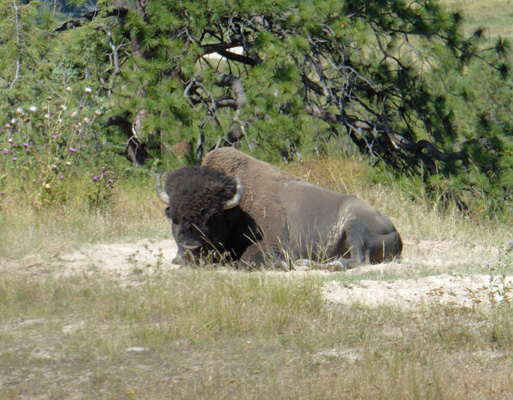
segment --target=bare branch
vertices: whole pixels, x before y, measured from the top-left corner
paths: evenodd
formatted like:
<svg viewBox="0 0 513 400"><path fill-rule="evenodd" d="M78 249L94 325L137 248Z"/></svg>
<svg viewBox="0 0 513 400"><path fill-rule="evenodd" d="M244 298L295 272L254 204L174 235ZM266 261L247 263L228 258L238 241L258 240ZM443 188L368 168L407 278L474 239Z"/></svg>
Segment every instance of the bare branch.
<svg viewBox="0 0 513 400"><path fill-rule="evenodd" d="M19 10L19 6L17 5L16 0L13 0L13 7L15 11L16 29L16 38L17 50L16 69L15 76L13 80L10 84L10 89L12 90L17 81L20 79L21 73L21 53L22 55L20 34L21 26Z"/></svg>

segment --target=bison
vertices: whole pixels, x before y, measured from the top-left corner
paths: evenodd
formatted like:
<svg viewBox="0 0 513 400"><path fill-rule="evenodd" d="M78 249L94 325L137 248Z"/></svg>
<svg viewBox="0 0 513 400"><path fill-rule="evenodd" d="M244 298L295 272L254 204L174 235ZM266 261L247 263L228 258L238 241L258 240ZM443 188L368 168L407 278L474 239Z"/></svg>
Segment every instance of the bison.
<svg viewBox="0 0 513 400"><path fill-rule="evenodd" d="M159 175L156 185L157 196L167 205L166 214L172 221L172 232L178 247L178 254L174 262L184 262L186 256L196 260L208 253L213 254L215 261L226 256L247 266L261 265L269 262L275 265L290 265L299 260L308 260L340 269L350 268L365 263L378 263L399 256L402 250L402 239L391 221L371 206L354 197L316 186L245 154L232 148L220 148L210 152L205 156L202 166L189 166L166 175L164 189Z"/></svg>

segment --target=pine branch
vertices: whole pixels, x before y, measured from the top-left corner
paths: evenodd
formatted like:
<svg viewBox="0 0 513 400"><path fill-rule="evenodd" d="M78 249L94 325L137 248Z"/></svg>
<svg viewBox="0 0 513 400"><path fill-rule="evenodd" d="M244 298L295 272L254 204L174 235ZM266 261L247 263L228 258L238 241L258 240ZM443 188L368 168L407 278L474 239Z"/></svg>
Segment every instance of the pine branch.
<svg viewBox="0 0 513 400"><path fill-rule="evenodd" d="M83 26L86 22L90 22L98 17L116 17L122 20L126 18L130 10L123 7L118 8L110 9L106 11L102 11L98 9L87 13L77 18L67 21L58 27L53 30L53 31L58 33L77 28Z"/></svg>

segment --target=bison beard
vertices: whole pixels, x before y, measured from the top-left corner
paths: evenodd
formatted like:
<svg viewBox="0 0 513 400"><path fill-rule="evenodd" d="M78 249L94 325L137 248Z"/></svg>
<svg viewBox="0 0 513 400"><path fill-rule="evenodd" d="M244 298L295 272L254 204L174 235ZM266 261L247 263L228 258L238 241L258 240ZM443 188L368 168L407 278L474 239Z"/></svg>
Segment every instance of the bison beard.
<svg viewBox="0 0 513 400"><path fill-rule="evenodd" d="M402 250L402 241L391 221L372 207L353 197L318 187L231 148L221 148L208 153L201 167L186 167L168 174L165 179L165 190L158 177L156 188L159 198L169 206L165 213L172 221L172 231L179 250L176 262L183 262L187 259L195 261L208 254L213 255L213 261L221 261L227 258L247 266L267 264L292 266L295 261L307 259L312 262L323 263L333 269L343 269L365 263L377 263L399 256Z"/></svg>

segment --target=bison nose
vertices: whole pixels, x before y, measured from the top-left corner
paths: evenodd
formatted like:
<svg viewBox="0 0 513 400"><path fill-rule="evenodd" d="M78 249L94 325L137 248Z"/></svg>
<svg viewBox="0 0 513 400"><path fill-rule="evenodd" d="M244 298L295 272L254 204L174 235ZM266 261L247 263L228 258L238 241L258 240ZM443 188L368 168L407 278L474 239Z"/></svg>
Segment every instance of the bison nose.
<svg viewBox="0 0 513 400"><path fill-rule="evenodd" d="M190 250L196 250L202 245L198 242L193 240L187 240L180 243L180 245L184 248Z"/></svg>

